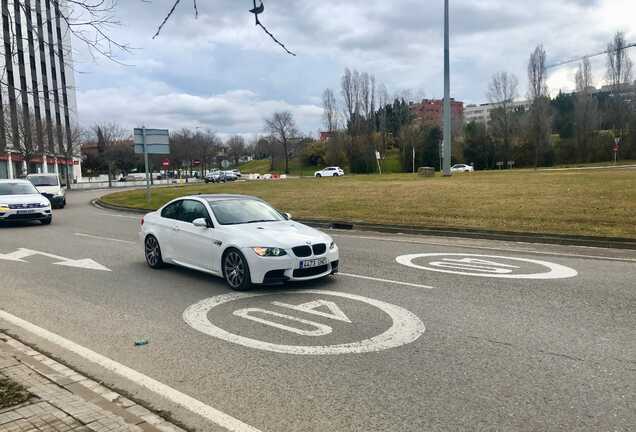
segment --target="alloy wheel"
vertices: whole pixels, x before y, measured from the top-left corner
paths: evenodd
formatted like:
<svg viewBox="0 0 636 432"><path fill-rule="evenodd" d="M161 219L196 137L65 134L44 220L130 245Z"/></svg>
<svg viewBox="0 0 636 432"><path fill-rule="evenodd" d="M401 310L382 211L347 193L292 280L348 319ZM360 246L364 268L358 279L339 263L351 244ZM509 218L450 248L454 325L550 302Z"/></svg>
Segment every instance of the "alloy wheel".
<svg viewBox="0 0 636 432"><path fill-rule="evenodd" d="M244 282L245 278L245 265L242 257L236 251L230 251L226 256L224 263L224 270L226 278L228 282L232 288L238 288L242 286Z"/></svg>

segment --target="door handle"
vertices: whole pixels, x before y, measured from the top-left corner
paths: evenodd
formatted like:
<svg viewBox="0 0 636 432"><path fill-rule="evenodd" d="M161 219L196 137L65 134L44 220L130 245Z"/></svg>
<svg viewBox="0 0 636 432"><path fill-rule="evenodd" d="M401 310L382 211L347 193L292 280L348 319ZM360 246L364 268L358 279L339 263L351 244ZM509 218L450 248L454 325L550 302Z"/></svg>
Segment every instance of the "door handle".
<svg viewBox="0 0 636 432"><path fill-rule="evenodd" d="M179 227L177 225L173 225L172 228L172 230L176 232L176 231L180 231Z"/></svg>

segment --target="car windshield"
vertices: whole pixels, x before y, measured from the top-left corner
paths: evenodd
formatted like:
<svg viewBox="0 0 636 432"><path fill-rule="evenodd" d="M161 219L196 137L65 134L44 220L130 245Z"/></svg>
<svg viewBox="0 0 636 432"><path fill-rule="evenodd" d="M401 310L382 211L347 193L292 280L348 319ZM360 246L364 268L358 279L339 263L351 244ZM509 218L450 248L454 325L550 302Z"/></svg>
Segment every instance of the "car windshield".
<svg viewBox="0 0 636 432"><path fill-rule="evenodd" d="M208 201L219 224L224 225L233 225L263 222L273 222L285 220L280 213L265 203L257 200L241 199L234 199L232 200L222 200L218 201L212 200Z"/></svg>
<svg viewBox="0 0 636 432"><path fill-rule="evenodd" d="M0 183L0 196L5 195L14 195L33 194L37 194L39 193L36 189L31 183L25 182L16 182L14 183Z"/></svg>
<svg viewBox="0 0 636 432"><path fill-rule="evenodd" d="M53 175L49 175L51 176L37 176L29 177L28 180L35 186L58 186L59 184L58 177Z"/></svg>

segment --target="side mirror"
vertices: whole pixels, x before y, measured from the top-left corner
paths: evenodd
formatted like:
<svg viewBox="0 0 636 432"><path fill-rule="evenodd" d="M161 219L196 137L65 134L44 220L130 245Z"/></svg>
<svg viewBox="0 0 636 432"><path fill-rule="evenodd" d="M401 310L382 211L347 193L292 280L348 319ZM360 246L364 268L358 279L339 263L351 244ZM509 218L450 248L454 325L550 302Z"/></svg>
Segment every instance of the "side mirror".
<svg viewBox="0 0 636 432"><path fill-rule="evenodd" d="M207 221L203 218L199 218L197 219L196 219L191 223L195 226L201 228L208 228L209 226Z"/></svg>
<svg viewBox="0 0 636 432"><path fill-rule="evenodd" d="M289 213L285 213L282 215L286 218L284 219L290 220L292 219L292 215Z"/></svg>

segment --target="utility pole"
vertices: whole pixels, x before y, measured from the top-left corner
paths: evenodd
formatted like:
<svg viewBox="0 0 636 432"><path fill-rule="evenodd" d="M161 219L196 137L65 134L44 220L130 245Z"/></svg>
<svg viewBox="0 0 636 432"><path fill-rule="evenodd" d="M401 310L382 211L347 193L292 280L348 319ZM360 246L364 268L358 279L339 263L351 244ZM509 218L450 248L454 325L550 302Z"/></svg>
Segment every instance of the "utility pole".
<svg viewBox="0 0 636 432"><path fill-rule="evenodd" d="M451 145L452 141L451 132L451 113L450 90L450 60L449 37L449 0L445 0L444 20L444 110L443 133L443 176L451 176L450 166L451 158Z"/></svg>

